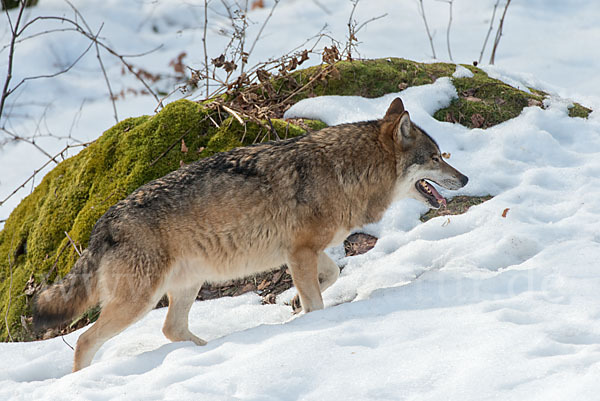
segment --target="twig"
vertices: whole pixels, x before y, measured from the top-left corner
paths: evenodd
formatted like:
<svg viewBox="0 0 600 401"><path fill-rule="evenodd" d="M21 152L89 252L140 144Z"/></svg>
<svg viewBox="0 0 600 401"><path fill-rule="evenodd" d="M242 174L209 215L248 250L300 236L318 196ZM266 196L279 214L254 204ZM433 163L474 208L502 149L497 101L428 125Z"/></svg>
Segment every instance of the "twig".
<svg viewBox="0 0 600 401"><path fill-rule="evenodd" d="M245 0L245 4L241 20L242 20L242 28L240 32L239 47L238 46L239 52L238 54L241 62L240 76L243 75L246 62L244 49L246 37L246 30L248 26L247 18L248 10L248 0Z"/></svg>
<svg viewBox="0 0 600 401"><path fill-rule="evenodd" d="M50 74L46 74L35 76L27 77L23 78L20 82L11 89L3 93L4 99L11 94L16 90L22 85L27 82L32 80L48 78L53 78L66 73L70 71L87 53L95 42L91 41L87 48L67 67L57 72ZM91 39L95 39L92 35L90 38L87 34L83 34Z"/></svg>
<svg viewBox="0 0 600 401"><path fill-rule="evenodd" d="M275 0L273 5L268 16L267 17L264 21L261 27L248 52L248 56L246 57L249 57L252 53L256 44L260 38L264 29L271 18L275 9L279 3L281 1L279 0Z"/></svg>
<svg viewBox="0 0 600 401"><path fill-rule="evenodd" d="M69 240L69 241L75 250L77 254L81 257L81 253L80 251L77 247L75 243L69 235L68 232L64 231L65 234Z"/></svg>
<svg viewBox="0 0 600 401"><path fill-rule="evenodd" d="M77 29L73 28L59 28L55 29L52 29L41 31L23 38L15 41L15 44L21 43L39 36L41 36L52 33L59 32L68 32L70 31L77 32ZM10 44L8 44L3 46L0 49L0 53L10 47Z"/></svg>
<svg viewBox="0 0 600 401"><path fill-rule="evenodd" d="M453 18L452 12L453 6L453 1L455 0L437 0L439 1L447 3L449 6L449 16L446 34L446 39L447 49L450 61L454 62L453 61L451 50L450 41L450 34L451 26Z"/></svg>
<svg viewBox="0 0 600 401"><path fill-rule="evenodd" d="M370 20L365 21L355 29L354 34L357 34L363 27L372 22L383 18L387 16L388 14L389 13L384 13L384 14L368 19Z"/></svg>
<svg viewBox="0 0 600 401"><path fill-rule="evenodd" d="M163 152L155 159L151 162L149 166L151 167L153 166L172 149L178 144L182 142L181 141L186 135L190 133L193 127L190 127L175 141ZM198 124L202 123L208 119L209 114L206 115L203 120L201 120Z"/></svg>
<svg viewBox="0 0 600 401"><path fill-rule="evenodd" d="M102 23L96 35L94 42L95 47L96 51L96 55L106 83L112 105L115 121L118 124L119 120L115 101L115 97L111 87L110 80L109 80L101 57L98 43L97 39L103 27L104 23ZM71 7L80 17L82 21L91 33L91 29L84 18L74 6L67 0L66 1Z"/></svg>
<svg viewBox="0 0 600 401"><path fill-rule="evenodd" d="M208 100L209 94L209 75L208 56L206 40L207 34L208 16L207 12L208 8L208 0L204 0L204 22L203 35L202 42L203 40L204 62L205 66L206 84L206 97Z"/></svg>
<svg viewBox="0 0 600 401"><path fill-rule="evenodd" d="M211 117L213 116L208 115L209 120L214 124L217 129L220 129L221 128L219 124Z"/></svg>
<svg viewBox="0 0 600 401"><path fill-rule="evenodd" d="M55 261L53 265L49 271L44 277L41 284L45 285L46 284L48 279L55 269L58 263L60 257L65 250L68 246L68 242L60 249L56 257Z"/></svg>
<svg viewBox="0 0 600 401"><path fill-rule="evenodd" d="M222 106L228 113L232 114L232 116L236 118L241 125L245 125L245 124L241 117L235 111L223 104L221 104L221 108Z"/></svg>
<svg viewBox="0 0 600 401"><path fill-rule="evenodd" d="M500 20L499 26L497 30L493 48L492 53L490 59L490 63L492 66L495 62L495 57L497 48L502 35L502 32L504 21L508 7L509 7L511 0L507 0L507 2Z"/></svg>
<svg viewBox="0 0 600 401"><path fill-rule="evenodd" d="M58 165L58 161L46 151L41 147L32 139L25 138L15 134L9 131L5 128L0 128L0 130L10 136L15 140L22 141L30 144L40 151L42 153L53 161Z"/></svg>
<svg viewBox="0 0 600 401"><path fill-rule="evenodd" d="M424 9L423 0L418 0L419 2L420 9L420 13L422 17L431 48L433 55L433 59L437 59L436 54L433 42L433 39L429 29Z"/></svg>
<svg viewBox="0 0 600 401"><path fill-rule="evenodd" d="M495 14L500 1L501 0L497 0L495 4L494 5L492 16L490 20L490 25L485 37L485 38L480 54L478 61L478 63L481 63L484 51L487 45L487 42L489 38L490 34L493 29L493 23L495 18Z"/></svg>
<svg viewBox="0 0 600 401"><path fill-rule="evenodd" d="M74 351L74 349L69 343L68 344L64 338L64 335L61 335L61 338L64 343L70 348Z"/></svg>
<svg viewBox="0 0 600 401"><path fill-rule="evenodd" d="M111 85L106 72L102 59L100 55L99 47L97 41L95 41L95 45L97 58L102 71L109 94L112 105L115 121L117 124L119 121L118 114L115 101L115 97L112 90Z"/></svg>
<svg viewBox="0 0 600 401"><path fill-rule="evenodd" d="M85 97L82 101L78 110L73 116L72 122L70 127L69 130L68 136L65 138L74 140L80 143L82 142L78 140L77 139L72 137L72 132L75 126L78 122L78 118L82 117L81 116L82 110L84 105L86 101ZM60 138L61 137L55 135L51 135L51 136L56 138Z"/></svg>
<svg viewBox="0 0 600 401"><path fill-rule="evenodd" d="M13 27L12 21L9 14L7 9L5 10L9 23L11 30L11 39L10 43L8 60L7 71L7 75L5 81L0 99L0 117L1 119L6 99L9 94L8 87L12 78L13 59L14 59L15 42L17 38L17 33L18 29L25 7L25 0L21 4L15 25Z"/></svg>
<svg viewBox="0 0 600 401"><path fill-rule="evenodd" d="M357 6L360 0L350 0L353 6L347 23L348 31L348 37L347 42L345 48L345 52L348 60L352 60L352 54L353 42L358 40L355 35L356 22L353 18L354 13Z"/></svg>
<svg viewBox="0 0 600 401"><path fill-rule="evenodd" d="M78 32L92 41L96 40L99 46L105 49L109 53L120 60L123 65L128 69L158 102L159 98L140 75L139 73L134 70L132 65L125 60L126 57L138 57L139 55L121 55L107 45L102 42L97 40L93 34L84 30L76 21L65 17L45 16L40 16L33 19L23 26L19 34L22 32L34 23L40 20L52 20L70 24L74 26ZM141 55L145 55L160 48L160 46L150 51L142 54ZM77 10L75 15L82 16Z"/></svg>
<svg viewBox="0 0 600 401"><path fill-rule="evenodd" d="M68 0L65 1L69 4L75 14L75 20L66 17L48 16L38 16L21 25L25 2L22 2L14 25L9 13L5 9L11 30L11 40L8 46L9 50L7 69L7 73L0 99L0 118L3 114L7 97L13 93L22 85L27 81L44 78L52 78L70 71L90 49L93 44L96 48L97 55L102 72L103 71L113 106L116 121L118 118L114 101L115 97L112 91L100 54L99 47L103 48L110 54L118 58L121 62L138 80L155 99L159 101L158 97L138 72L134 70L133 66L126 61L124 57L135 57L140 55L121 55L102 42L98 40L99 31L95 35L87 24L83 16ZM90 44L70 65L55 73L23 78L19 83L12 88L8 88L13 77L12 73L14 60L15 44L42 34L71 30L76 31L90 40ZM32 35L22 39L18 39L30 27L39 21L55 21L62 24L69 24L71 28L50 29ZM78 22L80 19L87 29L86 29ZM157 49L141 54L144 55Z"/></svg>
<svg viewBox="0 0 600 401"><path fill-rule="evenodd" d="M66 146L59 152L52 157L38 169L34 170L33 174L31 175L21 184L2 200L0 202L0 207L9 199L17 193L20 189L24 188L26 184L30 181L42 170L47 166L56 158L59 156L62 156L63 153L69 149L82 146L85 147L93 142L85 142L87 143L75 144Z"/></svg>
<svg viewBox="0 0 600 401"><path fill-rule="evenodd" d="M278 134L274 127L272 122L270 118L268 116L267 119L269 123L271 132L272 133L273 133L277 141L281 140L281 139Z"/></svg>
<svg viewBox="0 0 600 401"><path fill-rule="evenodd" d="M323 5L320 1L316 0L313 0L314 3L326 13L326 14L331 15L331 11Z"/></svg>

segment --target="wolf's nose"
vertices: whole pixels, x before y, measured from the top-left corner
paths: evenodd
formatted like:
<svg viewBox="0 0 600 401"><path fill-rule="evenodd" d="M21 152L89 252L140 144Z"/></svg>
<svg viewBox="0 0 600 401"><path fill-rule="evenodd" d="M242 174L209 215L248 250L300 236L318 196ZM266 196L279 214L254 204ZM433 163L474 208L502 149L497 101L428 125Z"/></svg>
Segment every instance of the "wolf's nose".
<svg viewBox="0 0 600 401"><path fill-rule="evenodd" d="M469 180L467 176L463 175L462 175L460 179L461 182L463 187L467 184Z"/></svg>

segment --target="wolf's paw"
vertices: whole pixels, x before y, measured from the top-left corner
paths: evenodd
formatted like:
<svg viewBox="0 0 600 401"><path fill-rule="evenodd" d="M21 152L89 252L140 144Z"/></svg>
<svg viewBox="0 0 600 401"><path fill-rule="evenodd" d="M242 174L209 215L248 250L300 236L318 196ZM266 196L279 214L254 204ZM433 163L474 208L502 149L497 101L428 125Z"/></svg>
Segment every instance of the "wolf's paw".
<svg viewBox="0 0 600 401"><path fill-rule="evenodd" d="M208 343L206 341L194 335L193 334L190 340L196 344L196 345L200 346L204 346Z"/></svg>
<svg viewBox="0 0 600 401"><path fill-rule="evenodd" d="M302 307L299 295L297 294L292 300L290 303L290 304L292 308L293 314L297 314L301 312L302 311Z"/></svg>

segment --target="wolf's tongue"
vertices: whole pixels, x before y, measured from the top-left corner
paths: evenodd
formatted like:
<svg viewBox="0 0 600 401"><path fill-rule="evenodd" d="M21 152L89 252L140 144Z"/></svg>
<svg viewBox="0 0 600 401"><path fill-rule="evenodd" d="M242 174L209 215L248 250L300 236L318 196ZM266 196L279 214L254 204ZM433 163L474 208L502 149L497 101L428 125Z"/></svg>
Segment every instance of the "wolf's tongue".
<svg viewBox="0 0 600 401"><path fill-rule="evenodd" d="M441 204L445 207L447 206L447 202L445 198L440 195L435 188L431 185L430 184L429 188L439 204Z"/></svg>

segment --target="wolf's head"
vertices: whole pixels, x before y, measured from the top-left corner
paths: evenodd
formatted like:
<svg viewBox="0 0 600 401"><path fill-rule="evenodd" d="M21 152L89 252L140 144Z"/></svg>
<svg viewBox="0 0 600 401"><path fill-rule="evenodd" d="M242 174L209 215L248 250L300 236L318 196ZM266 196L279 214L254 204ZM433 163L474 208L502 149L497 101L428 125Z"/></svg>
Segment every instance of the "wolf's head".
<svg viewBox="0 0 600 401"><path fill-rule="evenodd" d="M396 187L396 198L411 197L428 203L431 207L436 208L446 204L446 200L440 195L431 182L451 190L456 190L467 184L469 178L464 175L444 161L437 143L423 130L411 122L409 114L405 109L400 98L396 98L391 104L381 124L381 134L391 143L395 153L397 174Z"/></svg>

